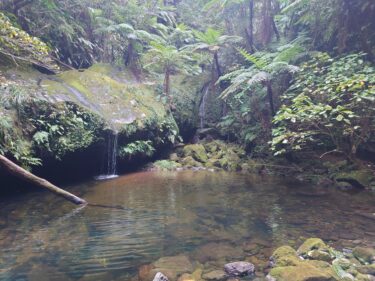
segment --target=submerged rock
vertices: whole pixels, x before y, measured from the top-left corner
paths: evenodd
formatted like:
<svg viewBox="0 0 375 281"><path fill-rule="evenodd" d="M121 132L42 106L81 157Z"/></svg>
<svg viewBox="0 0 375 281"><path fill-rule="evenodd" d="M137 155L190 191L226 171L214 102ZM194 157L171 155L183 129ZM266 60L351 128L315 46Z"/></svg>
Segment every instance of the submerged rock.
<svg viewBox="0 0 375 281"><path fill-rule="evenodd" d="M370 263L375 262L375 249L370 248L358 247L357 247L353 249L353 254L360 262L365 263Z"/></svg>
<svg viewBox="0 0 375 281"><path fill-rule="evenodd" d="M225 280L227 277L226 273L224 271L220 270L215 270L202 275L203 279L210 281L218 281Z"/></svg>
<svg viewBox="0 0 375 281"><path fill-rule="evenodd" d="M248 262L232 262L234 263L229 263L224 266L224 269L226 273L230 276L238 277L249 276L255 273L255 269L254 265Z"/></svg>

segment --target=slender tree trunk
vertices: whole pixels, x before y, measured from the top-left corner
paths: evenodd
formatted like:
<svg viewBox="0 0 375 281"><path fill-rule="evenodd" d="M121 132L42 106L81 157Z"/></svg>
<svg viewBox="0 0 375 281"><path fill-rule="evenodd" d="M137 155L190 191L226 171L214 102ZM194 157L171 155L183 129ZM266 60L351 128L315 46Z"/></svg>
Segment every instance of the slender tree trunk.
<svg viewBox="0 0 375 281"><path fill-rule="evenodd" d="M254 0L249 0L249 19L248 36L248 41L251 53L252 52L254 52L254 27L253 23L254 19Z"/></svg>
<svg viewBox="0 0 375 281"><path fill-rule="evenodd" d="M273 94L272 85L270 81L267 81L266 83L267 91L267 95L269 100L271 115L274 116L275 116L276 113L275 110L273 98Z"/></svg>
<svg viewBox="0 0 375 281"><path fill-rule="evenodd" d="M214 60L217 76L217 78L220 78L222 75L220 64L219 65L218 53L216 50L214 53Z"/></svg>
<svg viewBox="0 0 375 281"><path fill-rule="evenodd" d="M73 203L78 205L87 204L85 200L78 197L56 186L44 179L38 177L17 165L5 157L0 154L0 167L6 171L10 174L25 181L35 185L46 189L54 193L59 196L60 196Z"/></svg>
<svg viewBox="0 0 375 281"><path fill-rule="evenodd" d="M164 91L166 96L168 100L169 106L172 106L172 99L170 93L170 71L168 68L165 73L164 86Z"/></svg>
<svg viewBox="0 0 375 281"><path fill-rule="evenodd" d="M276 36L278 42L279 40L280 42L280 34L278 30L277 26L274 19L274 17L272 14L272 26Z"/></svg>

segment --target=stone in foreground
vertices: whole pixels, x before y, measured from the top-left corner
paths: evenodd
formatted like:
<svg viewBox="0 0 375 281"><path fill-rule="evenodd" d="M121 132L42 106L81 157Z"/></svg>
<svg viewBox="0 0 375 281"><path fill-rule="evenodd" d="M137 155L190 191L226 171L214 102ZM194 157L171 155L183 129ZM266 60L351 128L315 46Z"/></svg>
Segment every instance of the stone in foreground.
<svg viewBox="0 0 375 281"><path fill-rule="evenodd" d="M167 277L160 272L158 272L155 276L153 280L154 281L169 281Z"/></svg>
<svg viewBox="0 0 375 281"><path fill-rule="evenodd" d="M232 262L234 263L229 263L224 266L224 269L226 273L230 276L239 277L248 276L254 274L255 270L255 269L254 265L248 262Z"/></svg>

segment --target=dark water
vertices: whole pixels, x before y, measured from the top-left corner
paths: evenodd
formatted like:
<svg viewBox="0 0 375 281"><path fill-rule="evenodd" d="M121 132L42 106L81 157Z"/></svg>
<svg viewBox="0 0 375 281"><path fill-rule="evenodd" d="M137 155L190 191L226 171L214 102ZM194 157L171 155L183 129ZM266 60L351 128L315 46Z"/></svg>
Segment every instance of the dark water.
<svg viewBox="0 0 375 281"><path fill-rule="evenodd" d="M187 171L175 173L146 172L133 174L102 182L92 182L68 188L93 203L122 206L126 209L113 209L93 207L78 208L48 193L32 193L0 201L0 280L82 280L129 280L137 273L140 266L154 261L164 256L184 255L206 266L211 266L235 259L244 259L254 262L258 267L263 265L275 247L284 244L298 245L304 238L318 236L337 247L349 247L355 245L373 245L375 240L375 195L369 192L350 194L339 191L314 188L276 178L260 177L238 174Z"/></svg>

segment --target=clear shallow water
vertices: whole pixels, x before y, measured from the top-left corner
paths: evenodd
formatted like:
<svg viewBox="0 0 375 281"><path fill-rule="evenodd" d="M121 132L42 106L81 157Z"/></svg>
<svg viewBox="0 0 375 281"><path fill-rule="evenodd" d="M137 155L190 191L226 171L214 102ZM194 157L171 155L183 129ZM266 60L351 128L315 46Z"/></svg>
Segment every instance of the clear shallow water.
<svg viewBox="0 0 375 281"><path fill-rule="evenodd" d="M197 172L187 171L175 173L144 172L132 174L107 181L91 182L67 188L92 203L121 206L127 209L115 209L91 207L79 208L48 193L32 193L14 198L0 199L0 280L82 280L130 280L142 265L150 263L164 256L186 255L193 261L211 265L245 258L255 263L264 264L274 248L283 244L296 244L308 237L321 237L337 247L358 245L373 245L375 241L375 194L367 192L350 194L339 191L314 188L276 178L224 173Z"/></svg>

